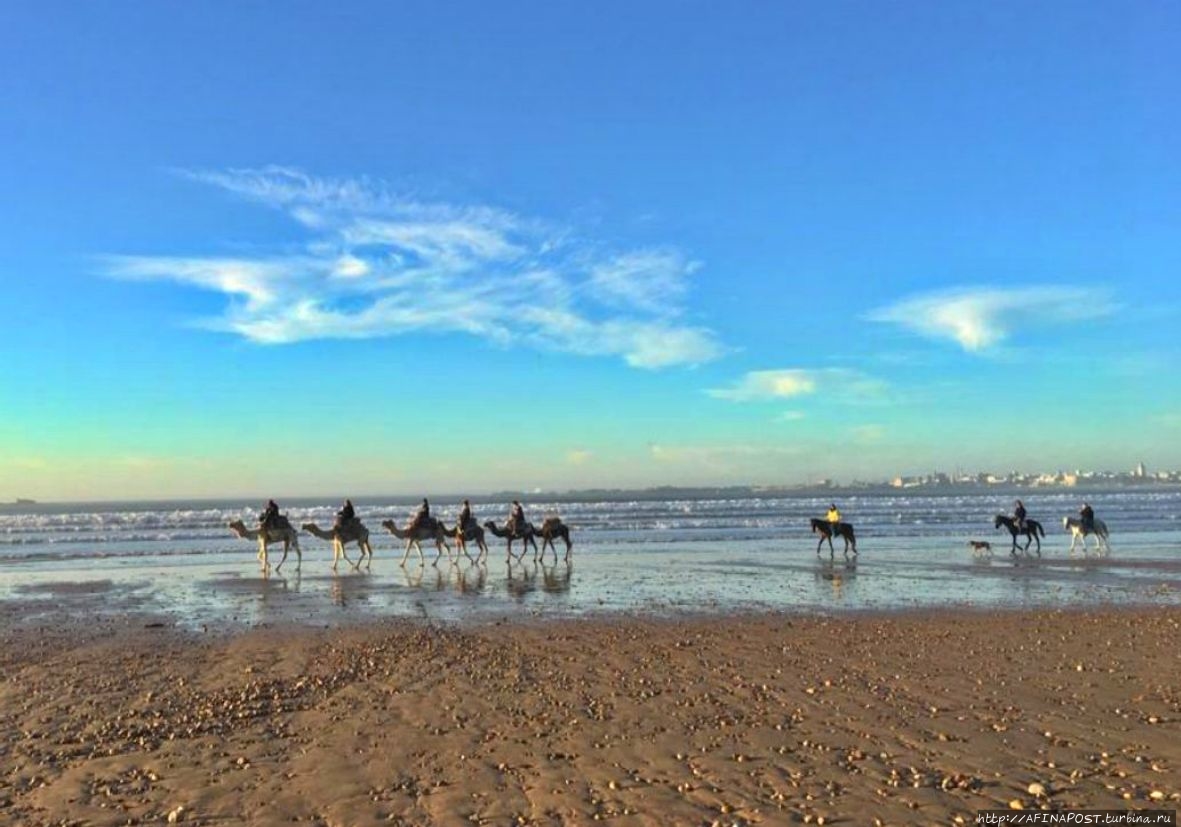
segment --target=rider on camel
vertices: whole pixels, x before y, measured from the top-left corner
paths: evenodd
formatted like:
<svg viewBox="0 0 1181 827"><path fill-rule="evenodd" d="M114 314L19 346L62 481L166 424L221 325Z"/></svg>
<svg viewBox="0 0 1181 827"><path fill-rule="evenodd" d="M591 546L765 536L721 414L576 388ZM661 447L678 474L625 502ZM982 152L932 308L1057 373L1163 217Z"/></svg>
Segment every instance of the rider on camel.
<svg viewBox="0 0 1181 827"><path fill-rule="evenodd" d="M470 530L472 521L473 521L470 501L467 499L463 499L463 507L458 518L458 530L462 533Z"/></svg>
<svg viewBox="0 0 1181 827"><path fill-rule="evenodd" d="M425 497L407 529L409 531L414 531L429 521L430 517L430 507L427 499Z"/></svg>
<svg viewBox="0 0 1181 827"><path fill-rule="evenodd" d="M346 499L341 509L337 513L334 527L337 531L342 528L355 518L355 509L350 499Z"/></svg>
<svg viewBox="0 0 1181 827"><path fill-rule="evenodd" d="M523 531L526 523L525 517L522 506L519 501L513 500L508 523L509 532L516 533Z"/></svg>
<svg viewBox="0 0 1181 827"><path fill-rule="evenodd" d="M258 522L262 529L266 530L272 528L276 525L279 518L279 507L273 499L269 499L267 504L263 512L259 515Z"/></svg>

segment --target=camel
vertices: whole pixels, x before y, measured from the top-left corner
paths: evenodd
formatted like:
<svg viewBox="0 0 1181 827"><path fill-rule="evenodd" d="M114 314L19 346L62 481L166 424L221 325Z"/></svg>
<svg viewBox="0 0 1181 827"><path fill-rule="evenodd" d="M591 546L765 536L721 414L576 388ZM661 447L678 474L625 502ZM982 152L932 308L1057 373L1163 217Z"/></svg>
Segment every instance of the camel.
<svg viewBox="0 0 1181 827"><path fill-rule="evenodd" d="M451 551L450 547L446 542L446 535L443 530L441 523L433 518L428 519L411 533L402 529L392 520L383 521L381 525L398 539L406 541L406 548L400 565L405 566L411 547L415 548L420 558L420 562L424 563L425 559L420 544L422 540L434 541L437 551L437 556L432 565L437 565L445 548L450 558Z"/></svg>
<svg viewBox="0 0 1181 827"><path fill-rule="evenodd" d="M269 572L267 548L270 544L283 542L283 555L274 572L279 572L288 555L289 549L293 548L297 555L297 569L301 568L302 558L297 533L285 516L281 516L277 524L264 532L260 529L248 529L242 520L234 520L227 525L234 534L243 539L247 539L258 543L258 557L262 572Z"/></svg>
<svg viewBox="0 0 1181 827"><path fill-rule="evenodd" d="M1069 553L1074 554L1077 543L1081 538L1084 556L1087 552L1087 536L1093 534L1096 539L1096 552L1101 555L1109 554L1108 532L1106 524L1098 518L1093 518L1093 527L1089 529L1084 528L1081 519L1077 517L1063 517L1063 528L1071 532L1072 540Z"/></svg>
<svg viewBox="0 0 1181 827"><path fill-rule="evenodd" d="M572 549L572 541L570 537L569 527L565 525L559 517L555 516L546 518L539 529L534 529L535 533L543 539L540 553L543 557L547 546L554 552L554 561L557 562L557 554L554 539L558 538L564 541L566 548L565 560L570 561Z"/></svg>
<svg viewBox="0 0 1181 827"><path fill-rule="evenodd" d="M467 552L466 545L469 540L474 541L479 550L475 562L480 562L486 559L488 551L485 539L485 530L478 523L474 523L465 531L461 532L458 525L449 529L440 519L439 523L444 535L455 540L457 549L471 560L471 556Z"/></svg>
<svg viewBox="0 0 1181 827"><path fill-rule="evenodd" d="M493 534L498 537L507 539L507 554L512 556L512 542L517 539L522 541L522 553L517 559L523 558L529 544L533 545L536 557L538 549L535 539L536 532L531 523L525 523L524 529L517 528L511 532L508 528L508 524L503 528L497 525L495 521L489 520L484 523L484 527Z"/></svg>
<svg viewBox="0 0 1181 827"><path fill-rule="evenodd" d="M302 529L307 532L323 540L330 540L333 544L333 563L332 570L336 572L339 559L342 558L355 569L359 568L362 562L366 562L367 569L371 564L372 556L372 549L369 542L369 531L359 519L352 519L339 528L335 527L330 531L325 531L319 528L316 524L311 522L303 524ZM358 546L360 556L355 564L348 558L345 549L346 545L355 542Z"/></svg>

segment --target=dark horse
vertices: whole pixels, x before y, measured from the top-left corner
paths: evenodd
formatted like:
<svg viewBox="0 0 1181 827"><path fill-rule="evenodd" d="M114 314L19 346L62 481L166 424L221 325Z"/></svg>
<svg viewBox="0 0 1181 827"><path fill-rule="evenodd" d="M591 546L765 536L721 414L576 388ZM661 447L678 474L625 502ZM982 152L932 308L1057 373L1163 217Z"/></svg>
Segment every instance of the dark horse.
<svg viewBox="0 0 1181 827"><path fill-rule="evenodd" d="M1024 554L1028 554L1028 550L1032 541L1036 544L1036 553L1040 558L1040 537L1044 537L1044 530L1039 522L1027 519L1023 528L1019 528L1015 519L1006 515L998 514L994 520L994 529L998 529L1003 526L1010 532L1012 539L1011 555L1016 556L1018 535L1025 535L1027 539L1023 549Z"/></svg>
<svg viewBox="0 0 1181 827"><path fill-rule="evenodd" d="M830 548L830 559L836 554L831 541L834 534L844 539L845 543L844 553L847 560L850 548L857 556L856 541L853 526L848 523L841 522L834 525L826 520L811 518L811 532L821 535L817 548L817 555L819 556L823 543L827 541Z"/></svg>

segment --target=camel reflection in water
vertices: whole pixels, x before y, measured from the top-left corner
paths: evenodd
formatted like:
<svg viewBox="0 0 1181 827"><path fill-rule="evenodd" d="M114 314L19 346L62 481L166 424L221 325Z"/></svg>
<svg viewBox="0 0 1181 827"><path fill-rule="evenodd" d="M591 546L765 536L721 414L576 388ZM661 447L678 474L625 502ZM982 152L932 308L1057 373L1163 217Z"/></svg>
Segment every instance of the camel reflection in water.
<svg viewBox="0 0 1181 827"><path fill-rule="evenodd" d="M568 560L549 564L544 562L520 561L515 563L511 561L507 564L506 589L511 596L520 599L539 588L544 592L550 594L564 594L570 591L574 563Z"/></svg>
<svg viewBox="0 0 1181 827"><path fill-rule="evenodd" d="M412 566L401 569L407 588L444 592L452 587L461 594L477 594L486 590L488 570L485 562L476 562L466 566L460 564L457 560L453 560L450 565L438 567L428 566Z"/></svg>

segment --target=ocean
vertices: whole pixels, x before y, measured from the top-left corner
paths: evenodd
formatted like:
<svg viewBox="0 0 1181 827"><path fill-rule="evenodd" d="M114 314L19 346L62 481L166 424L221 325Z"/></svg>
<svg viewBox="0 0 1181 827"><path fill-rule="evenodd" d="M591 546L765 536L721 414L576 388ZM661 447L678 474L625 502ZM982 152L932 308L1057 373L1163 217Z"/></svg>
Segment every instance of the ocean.
<svg viewBox="0 0 1181 827"><path fill-rule="evenodd" d="M436 568L432 549L402 568L403 545L379 527L384 518L405 522L414 508L404 499L356 499L358 513L370 529L376 556L369 570L331 572L331 544L301 533L302 567L291 557L280 575L259 573L253 543L233 537L226 524L236 518L254 526L260 504L246 501L24 505L0 508L0 605L27 619L59 612L161 615L187 627L349 622L370 616L411 617L453 621L631 612L665 614L738 611L839 612L925 608L1058 607L1104 604L1139 605L1181 602L1181 490L1139 488L1085 493L1111 532L1110 555L1071 553L1061 518L1078 513L1081 492L928 494L836 494L845 518L856 526L860 555L846 563L839 538L832 561L826 546L818 558L808 519L823 516L832 495L763 498L570 501L536 499L525 503L530 520L558 513L573 530L573 557L507 564L503 541L490 537L487 565L443 559ZM1010 556L1007 533L993 529L993 514L1011 511L1013 496L1023 496L1031 517L1043 523L1042 556ZM317 499L281 502L292 523L330 525L338 504ZM505 520L507 505L475 505L477 519ZM972 554L968 540L988 540L993 546L991 558ZM435 503L434 513L453 523L458 504Z"/></svg>

